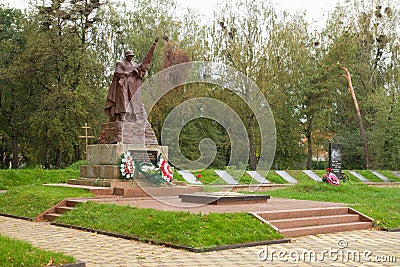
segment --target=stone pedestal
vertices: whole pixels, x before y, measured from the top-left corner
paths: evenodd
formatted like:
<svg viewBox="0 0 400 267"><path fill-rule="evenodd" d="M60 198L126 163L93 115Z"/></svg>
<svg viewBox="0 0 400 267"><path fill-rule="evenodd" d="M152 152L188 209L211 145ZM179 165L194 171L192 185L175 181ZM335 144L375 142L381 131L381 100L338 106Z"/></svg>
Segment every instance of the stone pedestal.
<svg viewBox="0 0 400 267"><path fill-rule="evenodd" d="M137 120L136 122L122 121L109 122L102 125L102 130L98 142L100 144L116 144L120 142L126 144L134 144L157 145L158 142L154 132L150 124L145 120Z"/></svg>
<svg viewBox="0 0 400 267"><path fill-rule="evenodd" d="M135 160L149 160L155 162L160 154L162 154L164 158L168 158L168 146L149 145L143 146L139 145L116 143L118 144L100 144L88 146L88 150L87 161L88 165L84 165L80 167L80 178L105 179L114 179L112 180L120 179L120 169L118 165L121 155L127 151L129 151Z"/></svg>

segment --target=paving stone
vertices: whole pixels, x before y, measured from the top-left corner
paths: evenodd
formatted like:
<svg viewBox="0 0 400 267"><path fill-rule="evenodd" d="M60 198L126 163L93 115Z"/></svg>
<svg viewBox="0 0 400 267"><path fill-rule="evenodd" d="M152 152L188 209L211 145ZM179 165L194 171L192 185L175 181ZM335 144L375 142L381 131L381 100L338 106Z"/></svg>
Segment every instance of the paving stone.
<svg viewBox="0 0 400 267"><path fill-rule="evenodd" d="M301 237L294 239L292 243L268 245L268 249L285 252L311 250L320 253L324 250L337 249L339 240L345 240L348 245L347 250L356 250L362 252L366 250L373 252L372 256L395 256L398 263L360 262L344 262L327 259L323 261L311 262L301 261L294 263L280 261L276 258L272 261L260 261L257 254L267 246L250 247L221 251L216 251L204 253L195 253L122 239L66 228L62 228L46 223L32 222L0 216L0 235L9 236L27 241L38 247L59 251L69 254L86 263L87 267L128 266L247 266L358 266L398 266L400 261L400 233L396 232L373 231L369 230Z"/></svg>

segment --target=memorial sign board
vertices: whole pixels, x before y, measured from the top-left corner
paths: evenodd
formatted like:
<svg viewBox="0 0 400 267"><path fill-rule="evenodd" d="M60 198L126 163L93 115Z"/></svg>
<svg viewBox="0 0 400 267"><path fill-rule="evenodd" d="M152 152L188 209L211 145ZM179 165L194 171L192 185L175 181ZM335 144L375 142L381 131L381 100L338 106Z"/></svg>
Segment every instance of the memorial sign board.
<svg viewBox="0 0 400 267"><path fill-rule="evenodd" d="M130 153L134 161L137 162L150 161L153 165L157 165L158 154L157 150L129 150Z"/></svg>
<svg viewBox="0 0 400 267"><path fill-rule="evenodd" d="M342 176L341 173L342 156L341 151L342 146L338 143L329 143L329 167L332 168L332 172L339 178Z"/></svg>

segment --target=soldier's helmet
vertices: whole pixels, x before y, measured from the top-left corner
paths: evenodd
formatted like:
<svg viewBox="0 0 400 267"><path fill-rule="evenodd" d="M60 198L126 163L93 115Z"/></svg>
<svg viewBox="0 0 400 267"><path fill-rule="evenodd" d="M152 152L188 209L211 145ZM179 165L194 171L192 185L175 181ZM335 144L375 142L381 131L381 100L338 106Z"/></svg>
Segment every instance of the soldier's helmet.
<svg viewBox="0 0 400 267"><path fill-rule="evenodd" d="M125 57L129 56L133 56L134 55L132 50L126 50L125 53Z"/></svg>

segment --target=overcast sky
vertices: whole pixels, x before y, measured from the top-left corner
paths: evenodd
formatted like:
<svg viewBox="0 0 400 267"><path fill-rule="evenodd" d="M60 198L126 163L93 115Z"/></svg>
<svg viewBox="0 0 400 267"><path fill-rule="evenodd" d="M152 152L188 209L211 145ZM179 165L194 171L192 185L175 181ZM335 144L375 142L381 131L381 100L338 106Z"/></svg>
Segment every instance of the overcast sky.
<svg viewBox="0 0 400 267"><path fill-rule="evenodd" d="M344 2L344 0L271 0L273 4L274 4L278 11L286 10L290 12L293 12L305 10L307 14L309 21L319 21L323 19L322 15L333 9L338 2ZM176 0L179 6L185 9L188 7L192 8L196 10L202 15L206 17L211 17L212 14L218 3L222 2L223 4L227 0ZM0 0L0 3L4 3L8 4L12 7L18 8L22 8L26 7L29 0ZM234 2L235 0L231 1Z"/></svg>

